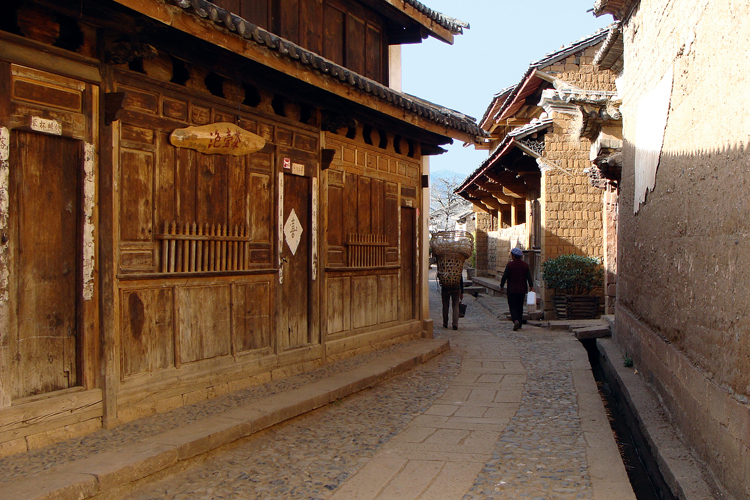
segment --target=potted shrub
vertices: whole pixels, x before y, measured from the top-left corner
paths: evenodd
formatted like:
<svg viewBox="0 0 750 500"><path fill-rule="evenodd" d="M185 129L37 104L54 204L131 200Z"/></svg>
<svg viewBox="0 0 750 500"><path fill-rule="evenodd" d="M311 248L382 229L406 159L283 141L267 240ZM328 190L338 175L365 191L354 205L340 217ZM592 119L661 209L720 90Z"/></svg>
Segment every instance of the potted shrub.
<svg viewBox="0 0 750 500"><path fill-rule="evenodd" d="M603 270L598 259L571 254L565 254L549 260L542 264L542 278L546 288L554 291L553 301L558 319L580 319L593 318L598 315L599 297L590 295L591 291L595 288L603 285Z"/></svg>

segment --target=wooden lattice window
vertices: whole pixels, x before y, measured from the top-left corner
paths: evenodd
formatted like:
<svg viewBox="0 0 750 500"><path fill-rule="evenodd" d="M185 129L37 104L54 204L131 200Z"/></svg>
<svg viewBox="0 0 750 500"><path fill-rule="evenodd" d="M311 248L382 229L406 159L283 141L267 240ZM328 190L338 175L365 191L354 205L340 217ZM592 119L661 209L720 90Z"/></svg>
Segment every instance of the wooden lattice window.
<svg viewBox="0 0 750 500"><path fill-rule="evenodd" d="M156 237L162 241L161 255L162 259L161 268L163 273L187 273L210 272L235 271L248 269L249 259L249 230L248 226L215 224L179 223L174 221L164 223L164 232Z"/></svg>
<svg viewBox="0 0 750 500"><path fill-rule="evenodd" d="M348 267L369 267L384 266L386 263L386 248L388 245L386 234L349 233L346 244L348 248Z"/></svg>

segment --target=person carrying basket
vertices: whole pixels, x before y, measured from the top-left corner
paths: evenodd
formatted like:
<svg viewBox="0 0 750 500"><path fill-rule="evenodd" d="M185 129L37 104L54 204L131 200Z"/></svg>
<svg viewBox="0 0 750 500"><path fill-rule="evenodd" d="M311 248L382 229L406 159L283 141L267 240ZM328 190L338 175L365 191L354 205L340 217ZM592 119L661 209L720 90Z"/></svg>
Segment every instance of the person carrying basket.
<svg viewBox="0 0 750 500"><path fill-rule="evenodd" d="M430 247L437 260L437 276L441 289L443 324L444 329L448 327L449 309L452 309L452 326L454 330L458 330L459 305L463 298L463 280L462 276L464 260L471 255L473 250L473 237L470 233L463 231L445 231L433 234L430 243Z"/></svg>

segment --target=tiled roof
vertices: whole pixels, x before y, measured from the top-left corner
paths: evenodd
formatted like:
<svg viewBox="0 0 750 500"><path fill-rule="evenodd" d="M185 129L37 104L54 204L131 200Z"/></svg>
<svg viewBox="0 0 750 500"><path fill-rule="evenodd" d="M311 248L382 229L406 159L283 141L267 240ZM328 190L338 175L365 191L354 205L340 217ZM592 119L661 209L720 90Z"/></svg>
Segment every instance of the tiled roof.
<svg viewBox="0 0 750 500"><path fill-rule="evenodd" d="M270 32L206 0L172 0L176 5L185 10L193 12L203 18L207 18L243 38L274 51L291 60L299 63L316 72L327 75L362 92L372 95L402 108L409 112L446 127L477 137L483 137L487 134L476 124L475 120L462 114L394 90L339 65ZM410 4L413 2L420 5L416 0L407 0Z"/></svg>
<svg viewBox="0 0 750 500"><path fill-rule="evenodd" d="M546 54L543 58L531 63L530 67L537 68L542 68L553 64L589 47L596 45L605 39L609 33L609 27L599 29L594 33L569 44L555 51Z"/></svg>
<svg viewBox="0 0 750 500"><path fill-rule="evenodd" d="M482 117L479 122L480 126L485 126L485 122L490 118L490 115L494 109L498 106L498 101L501 105L503 103L511 91L515 89L516 85L513 85L502 90L494 95L491 102L485 111Z"/></svg>
<svg viewBox="0 0 750 500"><path fill-rule="evenodd" d="M496 119L509 107L516 101L522 91L527 88L529 83L538 83L534 75L536 70L547 67L589 47L596 45L606 39L609 34L609 27L598 30L594 33L578 40L553 52L548 53L542 58L531 63L526 73L519 84L517 84L493 118ZM533 89L525 92L521 97L524 98L533 93Z"/></svg>
<svg viewBox="0 0 750 500"><path fill-rule="evenodd" d="M468 29L470 24L445 15L429 8L417 0L404 0L406 4L408 4L413 7L421 13L434 21L441 26L454 34L462 34L464 28Z"/></svg>
<svg viewBox="0 0 750 500"><path fill-rule="evenodd" d="M543 118L541 119L534 119L531 123L515 129L508 133L498 145L491 151L489 155L462 183L454 192L458 193L462 192L487 170L492 167L496 161L506 155L510 150L518 145L518 141L536 132L549 128L554 121L550 118Z"/></svg>
<svg viewBox="0 0 750 500"><path fill-rule="evenodd" d="M553 119L548 117L538 119L534 119L528 124L517 128L509 132L508 136L515 138L517 141L536 132L546 129L553 123Z"/></svg>
<svg viewBox="0 0 750 500"><path fill-rule="evenodd" d="M610 14L617 20L623 20L639 1L640 0L596 0L593 10L595 16L599 17L606 14Z"/></svg>
<svg viewBox="0 0 750 500"><path fill-rule="evenodd" d="M622 23L618 22L609 27L609 33L604 43L594 58L593 64L601 69L611 69L618 72L622 67L623 62L622 58L624 48L622 36Z"/></svg>

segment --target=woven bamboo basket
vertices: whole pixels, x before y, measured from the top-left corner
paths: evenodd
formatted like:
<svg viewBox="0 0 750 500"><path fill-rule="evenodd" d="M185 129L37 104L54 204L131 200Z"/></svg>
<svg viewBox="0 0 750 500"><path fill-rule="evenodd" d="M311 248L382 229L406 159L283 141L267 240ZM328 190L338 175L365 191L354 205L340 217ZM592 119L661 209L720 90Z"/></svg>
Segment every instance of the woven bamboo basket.
<svg viewBox="0 0 750 500"><path fill-rule="evenodd" d="M444 254L438 256L437 263L437 278L443 288L458 288L460 284L461 275L465 258L462 254Z"/></svg>
<svg viewBox="0 0 750 500"><path fill-rule="evenodd" d="M444 231L433 234L430 243L430 248L432 252L437 258L437 277L442 287L449 288L456 288L460 286L460 281L464 263L466 258L470 257L473 251L473 236L469 233L465 231Z"/></svg>
<svg viewBox="0 0 750 500"><path fill-rule="evenodd" d="M472 255L473 249L473 235L466 231L457 230L455 231L445 231L434 233L431 238L430 243L430 248L433 254L439 257L445 254L459 254L468 259Z"/></svg>

